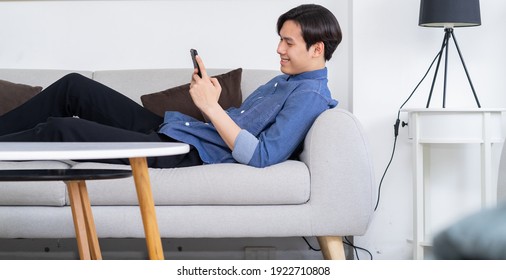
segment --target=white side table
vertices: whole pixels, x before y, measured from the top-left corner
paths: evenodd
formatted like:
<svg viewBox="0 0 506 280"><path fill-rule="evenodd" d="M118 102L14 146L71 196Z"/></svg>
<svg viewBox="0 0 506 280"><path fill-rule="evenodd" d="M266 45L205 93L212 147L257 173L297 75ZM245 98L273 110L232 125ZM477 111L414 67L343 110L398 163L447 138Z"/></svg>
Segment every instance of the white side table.
<svg viewBox="0 0 506 280"><path fill-rule="evenodd" d="M481 207L492 206L496 204L497 191L493 174L497 167L493 166L492 145L503 142L502 121L502 113L506 109L472 109L425 108L421 109L403 109L402 111L408 113L408 123L409 131L408 136L412 141L413 167L413 259L424 259L424 247L431 245L430 240L426 240L427 233L426 224L430 224L426 216L426 172L429 167L424 159L424 152L430 148L430 144L479 144L481 148L480 154L481 170Z"/></svg>
<svg viewBox="0 0 506 280"><path fill-rule="evenodd" d="M182 154L189 152L189 145L182 143L170 143L162 142L158 143L148 142L143 143L129 142L109 142L103 143L81 142L2 142L0 145L0 160L75 160L100 159L129 158L135 183L146 239L148 254L150 259L164 259L160 235L157 222L146 157L164 156Z"/></svg>

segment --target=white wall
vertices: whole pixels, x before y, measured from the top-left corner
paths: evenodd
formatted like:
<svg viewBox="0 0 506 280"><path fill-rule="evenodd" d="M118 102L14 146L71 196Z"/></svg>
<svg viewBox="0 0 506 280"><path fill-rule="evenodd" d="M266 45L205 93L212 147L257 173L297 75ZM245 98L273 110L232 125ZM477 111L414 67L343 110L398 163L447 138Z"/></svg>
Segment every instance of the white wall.
<svg viewBox="0 0 506 280"><path fill-rule="evenodd" d="M59 68L92 70L109 69L191 67L188 51L191 47L197 48L209 68L231 68L236 67L278 69L276 22L278 16L292 7L305 2L292 0L196 1L0 1L0 68ZM418 27L419 0L328 0L311 2L321 3L332 10L339 20L344 31L344 41L329 65L331 90L343 107L353 110L362 123L369 138L378 182L389 159L393 140L393 127L398 109L422 76L440 46L443 34L443 30ZM406 129L401 129L395 158L383 185L380 206L366 235L355 239L358 245L369 249L376 259L411 259L411 245L406 241L412 234L411 157ZM456 29L456 35L483 107L506 107L506 51L506 39L503 35L506 24L506 0L483 0L481 4L483 26L471 28ZM450 74L448 107L474 107L470 90L457 61L450 61ZM428 79L406 107L424 107L427 100ZM457 156L455 151L440 151L449 157ZM443 156L439 164L444 166L445 160ZM467 191L474 186L463 186ZM353 90L353 99L347 97ZM437 102L438 90L433 102ZM353 26L353 41L350 40Z"/></svg>
<svg viewBox="0 0 506 280"><path fill-rule="evenodd" d="M227 0L217 1L207 0L195 1L168 0L164 1L0 1L0 68L57 68L85 70L193 67L189 58L189 48L197 48L208 68L231 68L238 67L258 69L279 69L279 60L276 50L279 39L275 27L278 16L305 1L291 0L287 1L247 0L235 1ZM349 41L348 27L348 0L328 1L312 1L328 7L342 23L345 37L333 60L328 64L331 90L344 107L348 109L349 82L348 45Z"/></svg>
<svg viewBox="0 0 506 280"><path fill-rule="evenodd" d="M443 37L443 29L418 27L419 0L354 0L353 7L353 110L364 126L370 141L378 183L389 160L393 143L393 126L399 108L422 77L441 45ZM407 139L407 128L400 130L395 157L383 183L380 205L366 236L355 239L358 245L368 248L376 259L411 259L411 244L406 241L412 236L412 209L411 146ZM455 33L482 107L506 107L506 79L506 39L503 35L506 24L506 0L482 0L481 5L482 26L470 28L456 28ZM474 175L480 168L476 164L475 150L464 148L465 156L456 149L441 145L433 154L433 161L440 170L456 175L443 178L446 184L438 185L441 203L433 208L432 217L447 216L457 208L476 208L479 192L476 193L478 178ZM451 58L449 65L447 107L476 107L463 70L459 61ZM431 74L406 107L421 108L425 106L432 78ZM431 107L441 107L442 84L436 86ZM450 56L456 57L455 47L450 44ZM401 113L401 119L407 122L407 116ZM463 213L454 213L455 218ZM461 193L469 193L464 198Z"/></svg>
<svg viewBox="0 0 506 280"><path fill-rule="evenodd" d="M276 50L279 38L276 32L276 22L279 15L306 1L294 0L216 0L116 1L0 1L0 68L36 68L86 70L164 68L192 68L189 52L190 47L198 49L208 68L226 68L279 69L279 59ZM348 108L351 80L349 45L351 41L349 21L349 0L321 0L312 2L322 4L331 10L340 21L344 37L342 43L327 66L329 70L329 85L334 96L343 108ZM264 239L255 243L249 239L231 242L219 252L209 253L218 258L235 258L245 246L275 246L282 251L276 254L282 258L321 258L321 254L309 251L302 238L292 239L289 245L277 239ZM191 245L194 241L184 241L177 241ZM214 251L211 246L203 250Z"/></svg>

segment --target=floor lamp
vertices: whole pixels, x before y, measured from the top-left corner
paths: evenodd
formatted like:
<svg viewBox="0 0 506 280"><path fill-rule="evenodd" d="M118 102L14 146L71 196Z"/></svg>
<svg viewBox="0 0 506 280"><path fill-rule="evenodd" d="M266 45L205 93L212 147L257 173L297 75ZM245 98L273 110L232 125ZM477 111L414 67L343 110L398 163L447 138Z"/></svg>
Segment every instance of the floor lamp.
<svg viewBox="0 0 506 280"><path fill-rule="evenodd" d="M481 107L469 74L458 45L453 30L454 27L462 27L477 26L481 25L480 9L479 0L421 0L420 8L419 25L425 27L435 27L444 28L445 33L442 45L437 57L437 64L426 108L429 107L442 56L444 51L445 59L444 81L443 94L443 103L442 107L445 108L446 96L447 73L448 67L448 46L451 38L455 45L470 85L478 108L482 108Z"/></svg>

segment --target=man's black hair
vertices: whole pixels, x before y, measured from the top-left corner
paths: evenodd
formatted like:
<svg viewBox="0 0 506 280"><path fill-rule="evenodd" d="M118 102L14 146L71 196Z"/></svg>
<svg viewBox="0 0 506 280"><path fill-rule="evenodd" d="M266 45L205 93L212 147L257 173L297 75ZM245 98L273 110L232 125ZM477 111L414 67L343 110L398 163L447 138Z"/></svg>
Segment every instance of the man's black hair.
<svg viewBox="0 0 506 280"><path fill-rule="evenodd" d="M283 14L279 18L277 24L278 35L284 23L289 20L293 20L300 25L302 32L302 36L306 44L308 49L316 43L323 42L325 47L324 54L327 61L331 59L333 53L336 49L342 39L342 34L340 26L336 18L329 10L322 6L314 4L305 4L294 8Z"/></svg>

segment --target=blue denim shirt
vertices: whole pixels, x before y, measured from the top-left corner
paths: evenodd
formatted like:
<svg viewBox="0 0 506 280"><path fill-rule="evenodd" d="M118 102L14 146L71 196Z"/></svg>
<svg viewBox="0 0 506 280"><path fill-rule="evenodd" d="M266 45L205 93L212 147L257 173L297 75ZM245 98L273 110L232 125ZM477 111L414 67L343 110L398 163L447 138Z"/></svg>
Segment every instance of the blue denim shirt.
<svg viewBox="0 0 506 280"><path fill-rule="evenodd" d="M324 111L337 105L337 101L332 99L327 83L327 68L291 76L285 75L278 76L256 90L247 98L239 108L230 108L225 111L242 130L234 142L234 151L230 150L211 123L205 123L178 112L170 111L165 113L164 121L159 132L179 141L193 145L198 151L200 156L204 163L216 163L237 162L257 167L263 167L275 164L288 159L302 141L316 118Z"/></svg>

